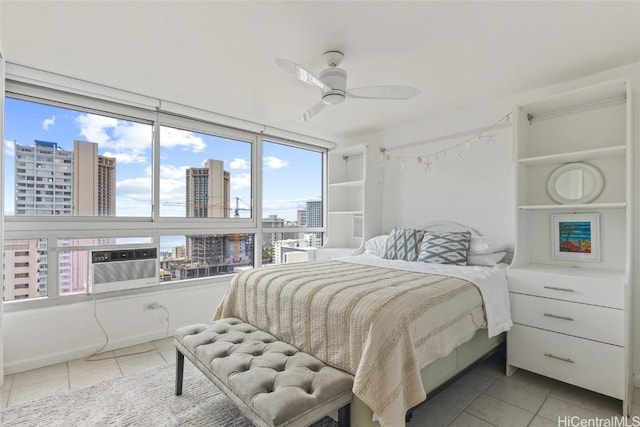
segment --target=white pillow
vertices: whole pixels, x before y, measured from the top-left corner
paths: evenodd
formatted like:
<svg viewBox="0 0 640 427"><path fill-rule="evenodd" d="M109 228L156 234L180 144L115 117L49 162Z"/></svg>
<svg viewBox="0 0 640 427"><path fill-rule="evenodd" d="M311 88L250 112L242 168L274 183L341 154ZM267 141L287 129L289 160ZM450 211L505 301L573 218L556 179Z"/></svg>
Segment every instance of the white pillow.
<svg viewBox="0 0 640 427"><path fill-rule="evenodd" d="M370 239L365 242L365 253L371 254L376 256L383 257L386 242L389 236L387 235L380 235Z"/></svg>
<svg viewBox="0 0 640 427"><path fill-rule="evenodd" d="M470 254L493 254L491 253L506 251L509 247L505 244L498 244L491 238L483 236L472 236L468 252Z"/></svg>
<svg viewBox="0 0 640 427"><path fill-rule="evenodd" d="M505 256L507 252L501 251L488 254L468 254L468 265L487 266L494 266L502 260Z"/></svg>

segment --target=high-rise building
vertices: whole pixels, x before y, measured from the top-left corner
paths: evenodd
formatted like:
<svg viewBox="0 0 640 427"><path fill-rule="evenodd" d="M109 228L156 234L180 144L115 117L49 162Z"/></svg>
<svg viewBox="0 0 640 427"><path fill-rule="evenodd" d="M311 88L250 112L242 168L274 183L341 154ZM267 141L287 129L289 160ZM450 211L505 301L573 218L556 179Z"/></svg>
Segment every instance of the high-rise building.
<svg viewBox="0 0 640 427"><path fill-rule="evenodd" d="M305 227L307 224L307 211L305 210L297 210L297 225L300 227Z"/></svg>
<svg viewBox="0 0 640 427"><path fill-rule="evenodd" d="M33 146L15 144L15 214L35 216L69 216L73 215L104 216L115 214L115 159L97 154L98 147L95 143L79 141L74 141L74 151L62 150L57 143L35 140ZM86 259L83 253L72 251L58 251L58 282L60 295L85 291ZM36 275L29 273L29 296L47 295L49 254L46 238L26 241L11 241L10 246L19 245L15 242L28 242L28 249L17 251L29 259L29 266L37 265L39 271ZM5 278L5 289L24 285L25 276ZM17 256L6 245L3 256ZM5 300L22 295L22 293L12 296L4 293ZM66 242L58 239L57 245L63 247ZM10 273L4 276L14 276Z"/></svg>
<svg viewBox="0 0 640 427"><path fill-rule="evenodd" d="M205 162L205 166L200 168L193 167L186 170L186 216L198 218L213 217L229 217L230 211L230 173L224 170L224 165L222 161L209 159ZM194 267L222 264L225 260L224 251L224 238L216 236L187 236L186 243L186 256Z"/></svg>
<svg viewBox="0 0 640 427"><path fill-rule="evenodd" d="M322 201L306 201L306 227L322 227L323 223L323 216ZM318 232L319 233L315 233L316 237L316 243L317 247L322 246L322 233Z"/></svg>
<svg viewBox="0 0 640 427"><path fill-rule="evenodd" d="M87 216L114 216L116 208L115 186L116 182L116 158L98 155L98 144L75 140L74 144L73 157L73 198L74 202L73 209L74 215Z"/></svg>
<svg viewBox="0 0 640 427"><path fill-rule="evenodd" d="M56 142L35 140L33 146L15 144L15 216L23 215L38 216L69 216L73 214L73 152L61 149ZM38 262L39 274L29 275L29 296L37 295L42 296L47 294L47 288L48 252L46 240L32 240L29 251L38 251L28 256ZM5 289L25 284L19 281L24 277L15 277L11 273L5 274L11 281L18 279L15 283L5 283ZM4 294L5 300L10 296ZM60 272L64 277L65 271ZM5 251L5 258L9 252Z"/></svg>
<svg viewBox="0 0 640 427"><path fill-rule="evenodd" d="M15 144L15 215L54 216L73 215L73 152L64 150L58 147L57 143L36 140L33 146Z"/></svg>
<svg viewBox="0 0 640 427"><path fill-rule="evenodd" d="M3 255L3 269L5 277L3 283L3 296L5 301L30 298L39 296L38 282L39 274L39 240L35 239L29 240L11 240L5 241Z"/></svg>
<svg viewBox="0 0 640 427"><path fill-rule="evenodd" d="M229 217L230 211L230 176L229 172L224 170L224 162L210 159L205 162L205 166L201 168L197 168L193 167L186 170L186 216L199 218L210 217Z"/></svg>
<svg viewBox="0 0 640 427"><path fill-rule="evenodd" d="M175 247L172 249L172 254L173 258L178 259L180 259L185 258L186 254L186 249L184 245L180 245Z"/></svg>
<svg viewBox="0 0 640 427"><path fill-rule="evenodd" d="M322 201L306 201L306 227L322 227L323 223Z"/></svg>

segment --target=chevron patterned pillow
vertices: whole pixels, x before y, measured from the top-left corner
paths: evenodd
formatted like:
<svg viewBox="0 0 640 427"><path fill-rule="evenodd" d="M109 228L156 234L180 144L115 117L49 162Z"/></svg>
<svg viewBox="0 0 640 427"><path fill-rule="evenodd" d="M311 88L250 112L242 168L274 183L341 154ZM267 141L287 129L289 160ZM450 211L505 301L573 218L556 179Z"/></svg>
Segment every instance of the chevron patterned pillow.
<svg viewBox="0 0 640 427"><path fill-rule="evenodd" d="M416 261L420 250L420 247L424 233L423 231L414 229L396 227L398 228L393 228L385 243L385 248L383 258L390 259L394 259L410 261Z"/></svg>
<svg viewBox="0 0 640 427"><path fill-rule="evenodd" d="M445 232L441 233L429 233L425 234L419 251L418 261L430 263L444 264L467 265L467 252L469 248L471 233L467 232Z"/></svg>

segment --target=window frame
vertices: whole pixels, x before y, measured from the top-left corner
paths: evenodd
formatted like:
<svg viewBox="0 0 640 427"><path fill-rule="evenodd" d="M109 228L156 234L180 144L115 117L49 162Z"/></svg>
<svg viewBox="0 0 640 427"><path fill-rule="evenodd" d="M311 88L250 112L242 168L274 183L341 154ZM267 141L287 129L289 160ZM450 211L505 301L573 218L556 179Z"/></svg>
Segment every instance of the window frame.
<svg viewBox="0 0 640 427"><path fill-rule="evenodd" d="M58 252L69 251L69 247L57 246L57 239L108 238L149 236L154 247L160 248L160 236L196 234L253 234L254 268L262 265L262 234L283 229L262 228L262 185L263 139L272 142L315 151L322 154L322 181L323 227L297 227L286 230L293 232L326 232L327 180L328 142L320 140L318 145L266 134L267 128L250 122L242 129L243 120L227 118L233 126L225 125L225 116L183 106L183 110L192 116L162 110L163 101L66 77L41 72L40 79L22 78L19 72L14 74L7 72L5 97L152 125L152 178L151 211L149 217L83 216L4 216L4 240L47 239L48 253L54 255L54 260L49 262L47 296L2 302L4 309L8 312L98 299L138 295L160 291L212 284L227 284L232 274L184 280L169 283L159 280L156 286L99 294L59 295ZM167 126L251 143L251 218L191 218L160 216L160 126ZM2 188L0 194L4 194L4 178L0 177ZM178 104L164 103L171 108ZM272 128L273 133L285 133ZM25 72L16 66L17 71Z"/></svg>

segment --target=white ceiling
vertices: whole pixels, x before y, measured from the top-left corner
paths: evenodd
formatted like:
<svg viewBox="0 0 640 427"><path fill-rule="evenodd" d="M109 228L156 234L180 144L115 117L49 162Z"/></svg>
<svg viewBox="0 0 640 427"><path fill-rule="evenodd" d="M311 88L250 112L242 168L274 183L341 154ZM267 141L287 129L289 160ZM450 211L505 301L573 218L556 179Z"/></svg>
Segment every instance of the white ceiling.
<svg viewBox="0 0 640 427"><path fill-rule="evenodd" d="M12 62L131 91L299 133L340 142L383 129L387 129L452 110L579 77L640 60L640 1L467 2L329 1L280 2L270 1L4 1L0 4L2 45L6 59ZM346 56L341 66L349 72L348 87L391 84L411 85L422 90L420 96L407 101L379 101L352 99L326 109L309 123L297 123L296 118L319 100L320 91L285 74L274 62L275 57L287 58L316 73L325 67L321 54L328 49L341 50Z"/></svg>

